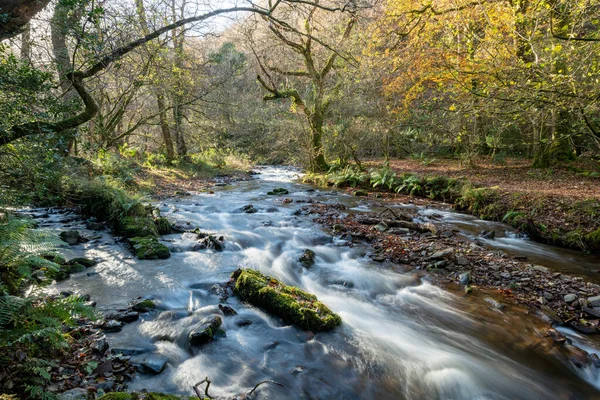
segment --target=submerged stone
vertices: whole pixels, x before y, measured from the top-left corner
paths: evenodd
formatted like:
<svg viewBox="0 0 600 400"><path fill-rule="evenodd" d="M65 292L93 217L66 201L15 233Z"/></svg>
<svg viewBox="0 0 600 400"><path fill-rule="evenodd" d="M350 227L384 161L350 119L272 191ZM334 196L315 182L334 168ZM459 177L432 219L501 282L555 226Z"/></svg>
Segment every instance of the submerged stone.
<svg viewBox="0 0 600 400"><path fill-rule="evenodd" d="M257 271L249 269L239 269L232 274L232 278L236 281L234 291L241 299L272 313L282 318L285 322L293 324L305 329L317 332L330 330L342 323L341 318L330 310L327 306L317 300L315 296L295 287L286 285L273 278L264 275Z"/></svg>

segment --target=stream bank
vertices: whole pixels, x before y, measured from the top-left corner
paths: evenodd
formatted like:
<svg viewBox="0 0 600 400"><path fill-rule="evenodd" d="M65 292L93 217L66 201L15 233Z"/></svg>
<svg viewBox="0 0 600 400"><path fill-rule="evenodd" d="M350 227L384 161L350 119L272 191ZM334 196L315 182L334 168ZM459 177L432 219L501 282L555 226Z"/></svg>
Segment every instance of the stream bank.
<svg viewBox="0 0 600 400"><path fill-rule="evenodd" d="M496 165L488 165L477 170L453 169L443 163L440 168L417 166L402 160L396 160L391 163L369 163L377 167L367 172L351 165L343 169L324 174L307 174L304 178L305 182L323 186L352 187L356 195L366 195L370 192L380 197L396 197L398 201L404 201L408 195L449 203L457 210L486 220L503 222L522 232L533 240L546 244L584 251L593 254L600 255L600 195L597 175L577 175L571 171L543 177L525 171L522 164L517 168L506 168Z"/></svg>

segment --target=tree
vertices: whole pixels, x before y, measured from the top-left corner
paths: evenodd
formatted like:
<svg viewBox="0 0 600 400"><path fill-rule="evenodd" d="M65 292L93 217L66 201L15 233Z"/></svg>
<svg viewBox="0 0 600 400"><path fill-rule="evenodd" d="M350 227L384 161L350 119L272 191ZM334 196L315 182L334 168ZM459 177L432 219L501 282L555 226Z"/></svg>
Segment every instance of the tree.
<svg viewBox="0 0 600 400"><path fill-rule="evenodd" d="M281 99L290 99L292 103L292 109L303 113L309 125L310 139L310 170L315 171L326 171L328 167L323 148L323 142L324 125L331 102L328 92L332 73L336 67L336 63L340 54L338 50L333 49L314 37L316 15L319 10L318 6L311 6L307 8L297 8L289 11L301 14L296 17L303 19L303 28L290 29L288 24L281 24L276 21L265 19L273 39L297 57L288 70L279 68L281 55L271 49L269 53L271 60L265 60L265 51L261 57L255 49L255 54L260 66L260 71L257 77L258 82L269 93L262 98L266 101ZM347 40L356 22L356 16L352 11L347 18L338 40L338 45ZM300 87L307 85L307 89L302 96Z"/></svg>
<svg viewBox="0 0 600 400"><path fill-rule="evenodd" d="M301 0L282 0L269 3L267 6L258 6L251 2L245 7L234 7L217 9L189 17L182 18L137 39L118 47L104 55L85 62L82 70L73 70L64 74L67 80L77 93L83 103L84 109L75 115L59 120L39 120L29 121L11 126L0 133L0 145L4 145L21 138L41 134L61 132L75 128L87 122L97 114L98 108L95 100L86 88L84 81L107 69L111 64L143 45L171 31L189 24L200 22L221 15L244 12L259 14L282 26L290 26L279 18L278 12L284 5L297 4L311 4L320 9L330 11L344 11L346 6L333 3L324 3Z"/></svg>

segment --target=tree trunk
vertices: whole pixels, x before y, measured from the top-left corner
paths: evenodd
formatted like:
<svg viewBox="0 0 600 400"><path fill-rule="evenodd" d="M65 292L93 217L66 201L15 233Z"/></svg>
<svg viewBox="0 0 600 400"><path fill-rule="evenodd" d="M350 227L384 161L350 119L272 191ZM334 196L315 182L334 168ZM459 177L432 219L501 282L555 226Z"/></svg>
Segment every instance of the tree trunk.
<svg viewBox="0 0 600 400"><path fill-rule="evenodd" d="M172 138L167 119L167 115L164 97L159 93L157 88L156 98L159 111L159 115L161 131L166 150L166 155L168 163L170 163L175 159L175 155Z"/></svg>
<svg viewBox="0 0 600 400"><path fill-rule="evenodd" d="M167 163L171 163L174 159L175 155L172 138L167 119L167 110L164 98L159 88L155 88L154 95L155 95L159 114L161 132L166 150ZM141 28L144 35L149 35L149 30L143 0L136 0L136 7Z"/></svg>
<svg viewBox="0 0 600 400"><path fill-rule="evenodd" d="M70 60L70 56L66 41L69 25L73 23L75 18L68 17L69 9L65 6L57 2L51 21L51 36L52 48L63 97L62 102L69 109L77 110L79 103L79 98L70 81L66 75L74 70ZM72 152L77 131L76 128L63 133L65 141L59 144L58 148L67 154ZM74 115L74 112L66 113L69 116Z"/></svg>
<svg viewBox="0 0 600 400"><path fill-rule="evenodd" d="M182 105L183 101L181 93L183 92L182 82L177 81L174 86L174 91L172 96L173 116L174 122L173 131L178 157L184 158L187 157L187 146L183 134L183 122L184 110ZM175 66L179 71L183 70L183 57L185 34L183 29L179 31L175 29L171 31L173 44L173 49L175 53ZM171 4L173 21L178 20L178 14L178 10L182 18L185 14L185 1L183 1L179 10L177 8L176 0L172 0Z"/></svg>
<svg viewBox="0 0 600 400"><path fill-rule="evenodd" d="M323 128L324 119L321 110L315 110L310 118L311 136L311 154L310 167L312 172L326 172L328 169L328 165L325 158L322 144Z"/></svg>
<svg viewBox="0 0 600 400"><path fill-rule="evenodd" d="M31 28L29 22L25 27L25 29L21 35L21 41L20 58L25 61L31 61Z"/></svg>

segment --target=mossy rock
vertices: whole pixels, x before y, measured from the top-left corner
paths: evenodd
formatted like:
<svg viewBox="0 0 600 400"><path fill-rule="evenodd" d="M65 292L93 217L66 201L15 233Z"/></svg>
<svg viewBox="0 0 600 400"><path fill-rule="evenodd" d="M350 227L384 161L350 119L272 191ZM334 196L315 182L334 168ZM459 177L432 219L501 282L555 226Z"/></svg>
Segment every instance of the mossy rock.
<svg viewBox="0 0 600 400"><path fill-rule="evenodd" d="M315 296L295 287L286 285L273 278L264 275L259 272L249 269L239 269L231 275L236 281L234 291L241 299L272 313L282 318L285 322L294 324L304 329L317 332L330 330L342 323L341 318L322 303L318 301Z"/></svg>
<svg viewBox="0 0 600 400"><path fill-rule="evenodd" d="M68 270L69 274L72 273L82 272L86 270L86 268L84 265L77 263L70 264L68 266Z"/></svg>
<svg viewBox="0 0 600 400"><path fill-rule="evenodd" d="M135 237L128 240L130 246L137 257L141 260L148 260L165 259L169 258L171 254L167 246L160 243L156 237L148 236L146 237Z"/></svg>
<svg viewBox="0 0 600 400"><path fill-rule="evenodd" d="M135 311L142 312L147 312L151 310L156 309L156 304L151 300L147 299L133 304L131 308Z"/></svg>
<svg viewBox="0 0 600 400"><path fill-rule="evenodd" d="M357 190L353 193L355 197L356 196L368 196L368 191L362 189L358 189L360 190Z"/></svg>
<svg viewBox="0 0 600 400"><path fill-rule="evenodd" d="M315 259L316 255L315 252L309 249L305 249L302 255L299 259L299 261L305 268L309 268L315 264Z"/></svg>
<svg viewBox="0 0 600 400"><path fill-rule="evenodd" d="M190 347L196 347L207 343L213 340L213 339L218 332L222 324L222 318L218 315L214 315L202 319L193 329L188 336L188 343Z"/></svg>
<svg viewBox="0 0 600 400"><path fill-rule="evenodd" d="M271 191L268 192L267 195L285 195L289 194L289 191L287 189L283 188L276 188Z"/></svg>
<svg viewBox="0 0 600 400"><path fill-rule="evenodd" d="M120 233L124 236L128 238L141 237L158 237L158 231L156 226L154 222L151 218L147 217L125 217L121 222Z"/></svg>
<svg viewBox="0 0 600 400"><path fill-rule="evenodd" d="M92 267L98 264L98 262L94 260L86 258L75 258L68 261L68 265L73 265L78 264L83 266L87 268Z"/></svg>
<svg viewBox="0 0 600 400"><path fill-rule="evenodd" d="M47 260L55 263L59 265L65 265L67 262L65 258L64 257L57 253L45 253L41 255L41 257Z"/></svg>
<svg viewBox="0 0 600 400"><path fill-rule="evenodd" d="M154 223L156 227L157 231L159 235L165 235L173 233L173 229L171 223L164 217L159 217L154 220Z"/></svg>

